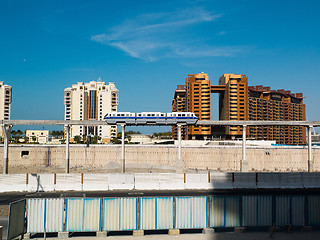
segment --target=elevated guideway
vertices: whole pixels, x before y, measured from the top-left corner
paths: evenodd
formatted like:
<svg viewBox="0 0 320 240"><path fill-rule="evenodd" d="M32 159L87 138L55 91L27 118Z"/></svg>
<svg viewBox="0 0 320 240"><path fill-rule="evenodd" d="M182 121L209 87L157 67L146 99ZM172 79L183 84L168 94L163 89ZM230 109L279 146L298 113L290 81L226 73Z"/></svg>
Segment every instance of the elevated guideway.
<svg viewBox="0 0 320 240"><path fill-rule="evenodd" d="M8 175L8 149L9 145L8 141L10 137L12 126L17 125L61 125L65 126L66 140L66 151L65 172L69 174L70 156L69 144L70 134L70 125L84 125L88 126L109 125L106 121L72 120L1 120L0 122L4 135L4 156L3 173ZM246 159L246 126L302 126L307 127L308 131L308 171L311 172L313 167L311 132L311 128L320 126L320 121L199 121L193 125L207 125L212 126L216 125L225 126L242 126L243 131L241 171L245 172L248 171L248 163ZM122 171L124 174L126 169L125 164L125 153L124 134L126 126L133 126L137 124L122 123L120 124L122 132L122 146L121 151L122 167ZM181 127L183 124L177 122L178 134L177 163L181 163ZM168 125L166 124L152 124L148 123L147 126L153 125L158 126Z"/></svg>

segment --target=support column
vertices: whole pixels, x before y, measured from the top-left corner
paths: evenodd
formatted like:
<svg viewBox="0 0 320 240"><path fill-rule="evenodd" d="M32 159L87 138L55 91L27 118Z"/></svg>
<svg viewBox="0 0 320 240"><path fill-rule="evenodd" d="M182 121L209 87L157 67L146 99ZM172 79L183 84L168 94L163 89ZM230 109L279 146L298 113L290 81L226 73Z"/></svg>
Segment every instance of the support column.
<svg viewBox="0 0 320 240"><path fill-rule="evenodd" d="M178 159L180 162L181 158L181 124L179 124L177 125L178 129Z"/></svg>
<svg viewBox="0 0 320 240"><path fill-rule="evenodd" d="M313 126L308 126L308 172L312 172L313 170L313 165L312 150L312 144L311 131Z"/></svg>
<svg viewBox="0 0 320 240"><path fill-rule="evenodd" d="M9 144L9 140L12 128L12 126L10 125L2 125L2 130L4 138L4 155L3 170L3 174L8 174L8 158Z"/></svg>
<svg viewBox="0 0 320 240"><path fill-rule="evenodd" d="M243 131L242 148L242 159L241 163L240 172L244 172L248 171L248 163L246 159L246 127L248 126L244 125L243 126Z"/></svg>
<svg viewBox="0 0 320 240"><path fill-rule="evenodd" d="M182 158L181 145L182 138L181 133L182 124L177 124L178 132L178 145L177 154L177 158L175 166L177 174L178 173L183 173L184 171L184 163Z"/></svg>
<svg viewBox="0 0 320 240"><path fill-rule="evenodd" d="M69 143L70 139L70 127L69 125L65 125L66 139L65 144L66 142L66 156L65 169L65 173L69 173L70 157Z"/></svg>
<svg viewBox="0 0 320 240"><path fill-rule="evenodd" d="M121 157L122 163L122 173L125 173L125 124L121 124L122 133L121 137L122 135L122 143L121 141L122 147Z"/></svg>

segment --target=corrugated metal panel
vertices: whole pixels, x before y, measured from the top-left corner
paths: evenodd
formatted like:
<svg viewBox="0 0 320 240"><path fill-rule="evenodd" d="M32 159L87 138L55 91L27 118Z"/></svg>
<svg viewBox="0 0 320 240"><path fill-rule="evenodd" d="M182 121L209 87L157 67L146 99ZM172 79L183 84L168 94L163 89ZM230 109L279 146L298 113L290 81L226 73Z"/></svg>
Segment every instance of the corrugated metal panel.
<svg viewBox="0 0 320 240"><path fill-rule="evenodd" d="M225 223L224 222L225 217L224 216L225 212L225 208L224 206L225 202L225 198L223 197L217 196L213 196L209 198L209 206L210 210L209 215L210 213L209 220L209 227L224 227Z"/></svg>
<svg viewBox="0 0 320 240"><path fill-rule="evenodd" d="M137 230L137 198L104 198L103 225L103 230L106 231L133 230Z"/></svg>
<svg viewBox="0 0 320 240"><path fill-rule="evenodd" d="M277 196L276 199L276 226L282 226L289 225L290 223L290 197L286 196Z"/></svg>
<svg viewBox="0 0 320 240"><path fill-rule="evenodd" d="M291 199L291 217L290 215L291 220L291 224L294 226L304 226L305 219L304 212L304 196L292 196Z"/></svg>
<svg viewBox="0 0 320 240"><path fill-rule="evenodd" d="M66 200L66 216L65 227L65 231L74 232L79 231L83 231L83 221L84 199L80 198L69 198L67 199Z"/></svg>
<svg viewBox="0 0 320 240"><path fill-rule="evenodd" d="M257 210L258 210L257 196L243 196L242 201L242 212L243 222L243 226L258 226Z"/></svg>
<svg viewBox="0 0 320 240"><path fill-rule="evenodd" d="M100 231L101 227L101 217L100 219L101 213L101 199L93 198L89 198L91 199L85 199L84 202L83 229L85 231Z"/></svg>
<svg viewBox="0 0 320 240"><path fill-rule="evenodd" d="M256 226L254 227L263 226L272 226L272 197L270 196L243 196L242 203L242 207L243 226Z"/></svg>
<svg viewBox="0 0 320 240"><path fill-rule="evenodd" d="M140 198L140 226L139 224L140 229L156 229L156 198Z"/></svg>
<svg viewBox="0 0 320 240"><path fill-rule="evenodd" d="M25 215L26 199L18 201L11 203L10 202L9 213L8 226L7 235L7 239L10 240L24 234L25 232Z"/></svg>
<svg viewBox="0 0 320 240"><path fill-rule="evenodd" d="M312 226L320 226L320 196L308 196L308 224Z"/></svg>
<svg viewBox="0 0 320 240"><path fill-rule="evenodd" d="M156 217L157 225L157 229L172 229L173 227L173 198L171 197L165 197L163 198L157 198L157 210L156 208L157 214L157 219Z"/></svg>
<svg viewBox="0 0 320 240"><path fill-rule="evenodd" d="M228 227L233 227L240 226L240 214L239 201L239 197L226 197L225 200L225 226Z"/></svg>
<svg viewBox="0 0 320 240"><path fill-rule="evenodd" d="M65 227L66 231L74 232L79 231L100 231L101 227L101 222L100 218L101 212L101 199L97 198L90 198L86 199L80 198L70 198L66 200L66 220Z"/></svg>
<svg viewBox="0 0 320 240"><path fill-rule="evenodd" d="M62 198L58 199L46 199L46 211L45 215L46 223L46 231L49 232L62 232L63 230L63 226L64 206L64 200L65 199Z"/></svg>
<svg viewBox="0 0 320 240"><path fill-rule="evenodd" d="M258 222L257 226L272 226L272 197L270 196L257 196L257 203L258 211L257 209L258 218Z"/></svg>
<svg viewBox="0 0 320 240"><path fill-rule="evenodd" d="M205 228L207 224L206 222L207 216L206 197L176 197L175 200L175 228L181 228L179 229L188 228Z"/></svg>
<svg viewBox="0 0 320 240"><path fill-rule="evenodd" d="M44 232L45 224L45 199L28 199L27 202L27 232L31 233Z"/></svg>
<svg viewBox="0 0 320 240"><path fill-rule="evenodd" d="M173 197L165 197L163 198L140 198L140 224L139 229L169 229L173 228Z"/></svg>

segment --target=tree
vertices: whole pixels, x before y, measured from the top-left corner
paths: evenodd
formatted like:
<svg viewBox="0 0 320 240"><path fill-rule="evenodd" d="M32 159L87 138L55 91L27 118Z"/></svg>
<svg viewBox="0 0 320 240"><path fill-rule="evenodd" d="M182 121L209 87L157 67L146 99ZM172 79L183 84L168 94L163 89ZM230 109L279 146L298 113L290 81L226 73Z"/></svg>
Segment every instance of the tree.
<svg viewBox="0 0 320 240"><path fill-rule="evenodd" d="M62 131L58 131L54 130L50 132L51 135L55 137L60 137L64 136L64 131L60 130Z"/></svg>
<svg viewBox="0 0 320 240"><path fill-rule="evenodd" d="M73 140L78 144L81 143L82 140L80 135L75 135L77 136L74 136Z"/></svg>
<svg viewBox="0 0 320 240"><path fill-rule="evenodd" d="M94 136L93 137L91 143L93 144L97 144L99 139L100 141L101 139L101 137L96 135Z"/></svg>
<svg viewBox="0 0 320 240"><path fill-rule="evenodd" d="M121 144L121 139L120 141L117 137L112 139L111 138L111 143L116 144Z"/></svg>
<svg viewBox="0 0 320 240"><path fill-rule="evenodd" d="M36 137L34 136L32 136L32 140L35 144L36 140Z"/></svg>
<svg viewBox="0 0 320 240"><path fill-rule="evenodd" d="M18 133L14 130L11 131L11 135L14 139L15 138L17 134Z"/></svg>
<svg viewBox="0 0 320 240"><path fill-rule="evenodd" d="M170 132L160 132L158 133L153 133L153 137L157 138L158 139L171 139L172 137L172 133Z"/></svg>

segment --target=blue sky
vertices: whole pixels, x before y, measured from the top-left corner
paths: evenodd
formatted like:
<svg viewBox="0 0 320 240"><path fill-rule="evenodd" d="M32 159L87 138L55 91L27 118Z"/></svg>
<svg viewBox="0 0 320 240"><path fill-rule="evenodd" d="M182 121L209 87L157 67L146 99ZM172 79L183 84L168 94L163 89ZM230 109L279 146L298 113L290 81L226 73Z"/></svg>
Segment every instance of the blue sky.
<svg viewBox="0 0 320 240"><path fill-rule="evenodd" d="M176 85L183 84L187 74L205 72L209 74L212 84L217 84L219 77L224 73L246 74L249 79L249 85L265 85L275 89L283 89L304 93L307 107L307 119L312 120L320 120L319 102L320 36L319 26L320 20L320 1L269 0L249 1L242 0L228 1L141 1L137 0L133 1L58 1L38 1L0 0L0 80L13 87L13 98L11 119L64 119L63 90L77 82L87 82L100 78L106 82L115 82L120 92L118 110L135 112L142 111L171 111L171 103ZM212 109L213 119L217 119L218 97L213 95Z"/></svg>

